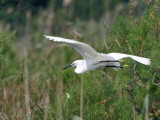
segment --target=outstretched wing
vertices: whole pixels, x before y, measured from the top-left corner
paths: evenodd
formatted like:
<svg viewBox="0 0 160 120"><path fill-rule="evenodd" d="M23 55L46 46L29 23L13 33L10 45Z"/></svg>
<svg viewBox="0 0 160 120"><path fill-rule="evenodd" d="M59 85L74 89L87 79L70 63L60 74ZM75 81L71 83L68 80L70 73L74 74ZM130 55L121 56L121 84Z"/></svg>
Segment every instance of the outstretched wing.
<svg viewBox="0 0 160 120"><path fill-rule="evenodd" d="M44 36L50 40L52 40L58 42L62 42L67 44L75 49L80 55L84 57L84 59L89 59L97 57L97 56L100 54L96 52L92 47L87 44L73 40L63 38L59 37L50 36L44 35Z"/></svg>
<svg viewBox="0 0 160 120"><path fill-rule="evenodd" d="M118 60L128 57L136 61L146 65L150 65L150 59L142 57L132 55L117 53L108 53L110 54L106 54L112 57L116 60Z"/></svg>

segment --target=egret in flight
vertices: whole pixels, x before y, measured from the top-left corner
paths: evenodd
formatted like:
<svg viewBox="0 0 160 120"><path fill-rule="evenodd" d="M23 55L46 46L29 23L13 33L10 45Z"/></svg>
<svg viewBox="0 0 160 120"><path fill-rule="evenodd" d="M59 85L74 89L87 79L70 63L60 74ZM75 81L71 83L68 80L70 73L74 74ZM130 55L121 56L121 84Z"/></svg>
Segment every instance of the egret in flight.
<svg viewBox="0 0 160 120"><path fill-rule="evenodd" d="M142 57L131 55L119 53L111 53L107 54L101 53L96 52L92 47L87 44L86 44L82 42L74 41L76 40L67 39L59 37L50 36L44 35L44 36L50 40L52 40L56 42L61 42L65 43L70 46L74 48L84 59L75 61L71 64L63 68L64 69L71 67L76 67L75 71L78 75L79 74L89 71L103 68L110 67L116 70L117 70L124 67L122 66L120 66L119 60L124 59L122 58L127 58L127 57L132 59L142 64L146 65L150 65L150 59Z"/></svg>

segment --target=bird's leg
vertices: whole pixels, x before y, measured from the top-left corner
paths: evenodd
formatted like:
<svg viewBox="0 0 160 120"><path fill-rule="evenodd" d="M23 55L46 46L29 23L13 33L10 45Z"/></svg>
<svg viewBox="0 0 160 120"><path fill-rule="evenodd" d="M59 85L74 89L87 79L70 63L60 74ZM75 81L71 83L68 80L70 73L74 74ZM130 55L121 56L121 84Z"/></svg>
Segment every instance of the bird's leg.
<svg viewBox="0 0 160 120"><path fill-rule="evenodd" d="M109 60L105 61L101 61L97 63L93 64L95 65L105 62L120 62L117 60Z"/></svg>
<svg viewBox="0 0 160 120"><path fill-rule="evenodd" d="M121 68L125 68L122 66L117 66L113 65L109 65L104 67L112 67Z"/></svg>
<svg viewBox="0 0 160 120"><path fill-rule="evenodd" d="M100 61L100 63L105 62L120 62L117 60L109 60L105 61Z"/></svg>

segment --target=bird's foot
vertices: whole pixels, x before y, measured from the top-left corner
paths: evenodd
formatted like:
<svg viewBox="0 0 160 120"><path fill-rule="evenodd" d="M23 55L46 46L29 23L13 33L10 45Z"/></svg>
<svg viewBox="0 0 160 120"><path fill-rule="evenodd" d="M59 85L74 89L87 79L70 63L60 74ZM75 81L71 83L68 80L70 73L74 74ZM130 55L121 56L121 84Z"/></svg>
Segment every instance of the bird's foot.
<svg viewBox="0 0 160 120"><path fill-rule="evenodd" d="M129 65L123 65L123 68L129 67Z"/></svg>
<svg viewBox="0 0 160 120"><path fill-rule="evenodd" d="M125 62L125 60L119 60L119 62Z"/></svg>

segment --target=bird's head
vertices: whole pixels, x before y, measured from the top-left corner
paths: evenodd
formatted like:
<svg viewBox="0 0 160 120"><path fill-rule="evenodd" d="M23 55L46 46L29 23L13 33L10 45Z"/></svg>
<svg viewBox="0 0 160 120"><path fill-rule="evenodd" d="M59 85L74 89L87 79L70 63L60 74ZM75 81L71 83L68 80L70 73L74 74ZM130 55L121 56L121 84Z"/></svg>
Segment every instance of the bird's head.
<svg viewBox="0 0 160 120"><path fill-rule="evenodd" d="M71 64L61 69L66 69L70 67L74 67L81 66L83 64L83 60L77 60L75 61Z"/></svg>

